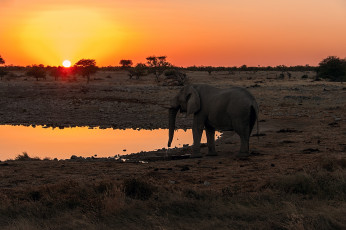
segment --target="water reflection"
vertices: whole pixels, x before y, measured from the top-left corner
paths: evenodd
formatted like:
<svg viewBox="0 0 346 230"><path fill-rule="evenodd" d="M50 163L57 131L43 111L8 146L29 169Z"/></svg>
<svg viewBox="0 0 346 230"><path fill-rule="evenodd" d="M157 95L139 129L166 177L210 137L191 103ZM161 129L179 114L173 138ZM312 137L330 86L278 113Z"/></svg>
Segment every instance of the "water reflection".
<svg viewBox="0 0 346 230"><path fill-rule="evenodd" d="M134 153L142 151L150 151L167 147L168 133L168 129L144 130L137 130L129 129L123 130L115 129L101 129L97 128L91 129L87 127L79 127L59 129L47 128L40 126L32 127L22 126L0 125L0 160L13 159L23 152L27 152L30 157L38 157L42 159L46 157L52 158L65 159L69 158L73 155L88 157L96 155L99 157L106 157L118 155ZM191 145L193 141L191 130L176 130L172 146L175 147L181 147L185 144ZM202 142L206 142L205 134L203 133Z"/></svg>

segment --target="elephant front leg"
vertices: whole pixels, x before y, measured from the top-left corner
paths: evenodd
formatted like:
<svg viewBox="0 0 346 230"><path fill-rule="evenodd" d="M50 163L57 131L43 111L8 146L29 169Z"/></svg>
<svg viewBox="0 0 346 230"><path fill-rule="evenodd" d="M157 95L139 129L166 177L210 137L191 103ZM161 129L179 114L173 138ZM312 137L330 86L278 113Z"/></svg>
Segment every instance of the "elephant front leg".
<svg viewBox="0 0 346 230"><path fill-rule="evenodd" d="M208 151L207 156L216 156L217 154L215 150L215 129L206 125L206 135L207 139Z"/></svg>
<svg viewBox="0 0 346 230"><path fill-rule="evenodd" d="M195 158L202 157L202 155L200 151L200 145L203 129L204 125L202 125L194 119L193 124L193 142L194 140L193 147L193 152L191 156L191 157Z"/></svg>

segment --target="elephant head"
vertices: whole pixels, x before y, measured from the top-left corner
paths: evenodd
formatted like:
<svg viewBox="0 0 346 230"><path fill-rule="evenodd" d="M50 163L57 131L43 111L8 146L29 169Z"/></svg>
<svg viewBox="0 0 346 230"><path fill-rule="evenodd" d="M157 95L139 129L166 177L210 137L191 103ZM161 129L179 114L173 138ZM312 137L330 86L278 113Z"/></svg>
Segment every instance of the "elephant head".
<svg viewBox="0 0 346 230"><path fill-rule="evenodd" d="M181 113L193 114L199 111L200 109L200 98L199 94L194 87L190 86L185 86L185 87L181 89L179 93L173 98L170 104L169 113L169 134L168 147L170 147L173 139L175 127L176 116L179 109Z"/></svg>

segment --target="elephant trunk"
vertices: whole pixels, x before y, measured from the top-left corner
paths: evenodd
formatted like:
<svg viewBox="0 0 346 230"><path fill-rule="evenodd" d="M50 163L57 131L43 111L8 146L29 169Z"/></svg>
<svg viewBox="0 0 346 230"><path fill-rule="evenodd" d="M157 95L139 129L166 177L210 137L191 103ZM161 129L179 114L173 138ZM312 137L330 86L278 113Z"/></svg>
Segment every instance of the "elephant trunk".
<svg viewBox="0 0 346 230"><path fill-rule="evenodd" d="M168 147L170 147L173 139L175 127L176 116L178 111L178 109L174 108L170 108L169 111L169 134Z"/></svg>

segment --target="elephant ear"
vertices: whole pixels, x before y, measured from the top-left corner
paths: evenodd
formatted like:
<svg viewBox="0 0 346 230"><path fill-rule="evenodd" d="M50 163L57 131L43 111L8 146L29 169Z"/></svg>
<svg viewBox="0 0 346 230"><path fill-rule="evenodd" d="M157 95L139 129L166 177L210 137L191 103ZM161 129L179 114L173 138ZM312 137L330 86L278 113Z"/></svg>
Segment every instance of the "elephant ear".
<svg viewBox="0 0 346 230"><path fill-rule="evenodd" d="M187 91L187 114L193 114L200 110L200 97L197 91L191 86L190 86Z"/></svg>

